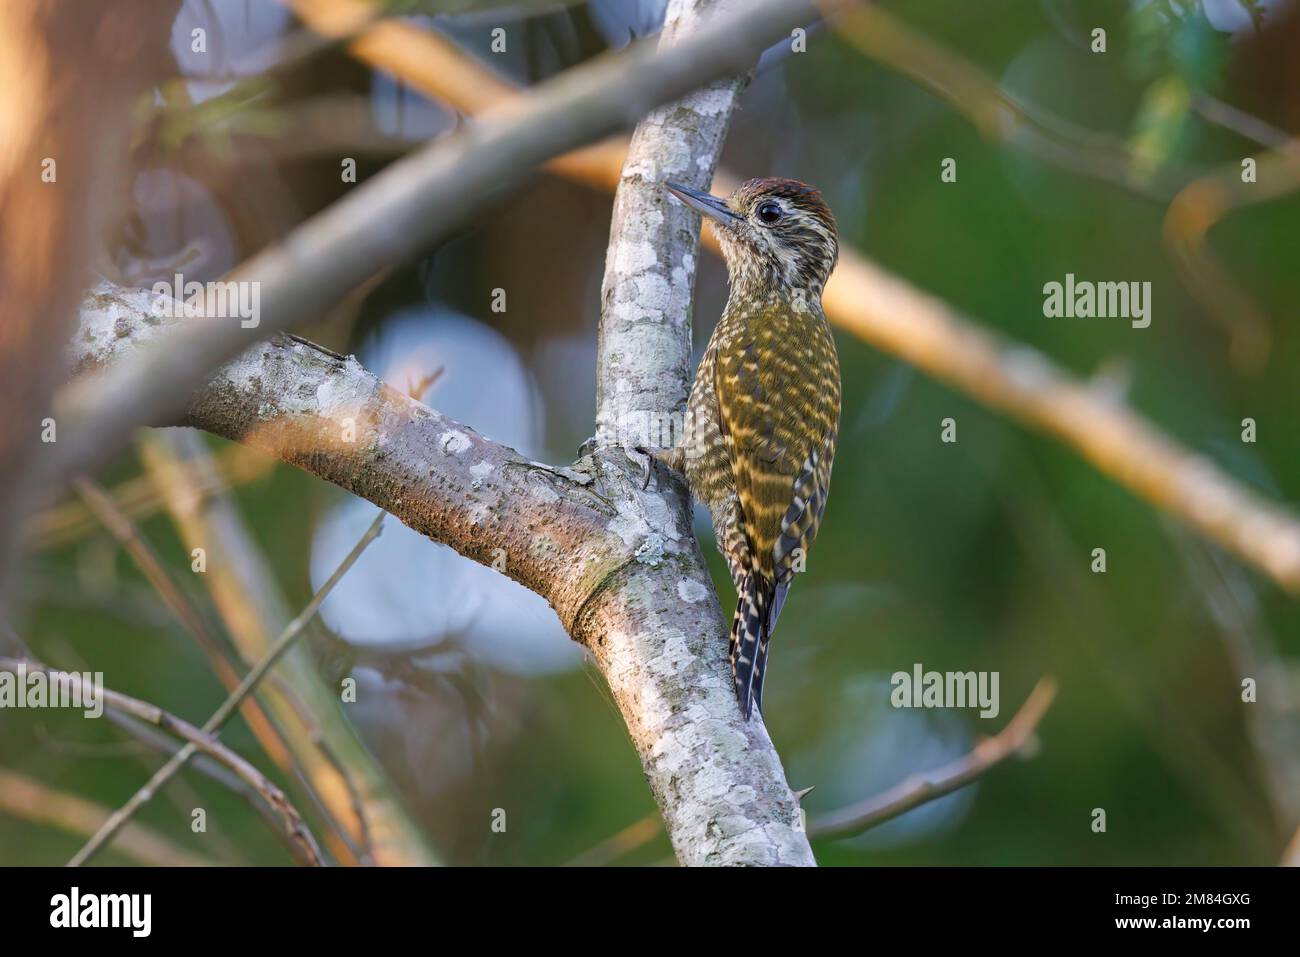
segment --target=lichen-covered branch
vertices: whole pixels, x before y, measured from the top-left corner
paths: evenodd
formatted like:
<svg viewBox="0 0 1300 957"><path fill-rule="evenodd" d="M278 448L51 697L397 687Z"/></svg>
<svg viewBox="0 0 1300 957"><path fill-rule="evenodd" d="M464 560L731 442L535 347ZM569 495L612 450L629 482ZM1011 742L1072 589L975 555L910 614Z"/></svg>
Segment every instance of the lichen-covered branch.
<svg viewBox="0 0 1300 957"><path fill-rule="evenodd" d="M570 626L570 634L589 648L622 714L680 862L686 865L813 865L797 801L784 777L780 760L760 718L745 722L737 705L727 657L727 625L693 532L684 490L642 492L639 469L631 468L621 448L597 453L601 488L623 507L617 521L629 544L639 542L635 560L605 580Z"/></svg>
<svg viewBox="0 0 1300 957"><path fill-rule="evenodd" d="M737 76L717 81L650 112L635 128L615 194L603 284L597 367L597 429L601 444L650 443L666 447L675 444L668 432L684 411L691 371L691 304L699 250L700 218L682 204L670 201L660 185L666 178L707 190L716 168L726 130L742 82ZM660 42L667 47L696 28L706 12L721 12L738 5L718 0L671 0Z"/></svg>
<svg viewBox="0 0 1300 957"><path fill-rule="evenodd" d="M563 469L535 463L383 384L351 357L340 357L287 337L252 348L194 392L182 423L256 447L375 503L426 536L503 571L549 600L574 639L587 646L610 684L681 858L686 863L806 863L812 859L798 830L798 810L761 722L742 722L726 671L725 623L691 528L683 496L644 492L621 450L600 450ZM95 375L167 331L152 293L103 285L86 301L70 358L81 375Z"/></svg>
<svg viewBox="0 0 1300 957"><path fill-rule="evenodd" d="M294 230L285 239L248 260L227 277L231 281L258 284L260 307L257 327L219 317L176 330L164 341L139 350L96 387L77 382L60 397L72 422L43 468L54 477L95 466L126 441L131 429L154 415L177 414L194 384L258 340L315 316L379 271L418 256L462 226L489 196L518 181L548 159L634 123L657 105L723 76L746 70L765 47L814 14L808 0L755 0L661 54L645 42L571 69L472 124L391 165Z"/></svg>
<svg viewBox="0 0 1300 957"><path fill-rule="evenodd" d="M1300 521L1292 511L1241 482L1207 457L1175 440L1132 407L1075 375L1035 348L996 332L846 246L824 293L823 306L832 324L1025 426L1053 436L1134 495L1180 520L1205 539L1219 544L1293 594L1300 594ZM477 113L520 96L520 91L459 51L443 38L410 23L391 23L365 31L350 49L363 60L466 112ZM609 140L556 158L547 167L572 180L608 190L618 187L628 141ZM291 0L315 26L310 9L326 2L355 4L356 0ZM720 170L712 191L726 194L738 179ZM821 2L823 10L844 6ZM705 245L716 249L707 233Z"/></svg>
<svg viewBox="0 0 1300 957"><path fill-rule="evenodd" d="M681 859L687 863L813 864L796 803L761 721L745 723L736 708L725 660L725 625L679 489L644 493L623 453L604 445L568 469L536 464L382 384L354 361L284 336L250 346L253 334L228 321L175 325L159 318L151 294L102 287L88 304L72 351L81 375L62 407L77 426L54 471L93 464L136 424L190 424L261 449L376 503L419 532L504 572L548 599L573 637L587 646L606 675ZM379 268L416 253L457 222L484 193L555 154L645 115L656 104L714 79L748 70L761 50L813 15L802 0L767 0L735 5L726 17L703 23L698 12L720 4L674 0L663 44L570 71L449 142L391 167L243 268L233 278L261 283L262 336L309 316ZM602 431L615 422L624 381L633 407L661 416L681 407L689 374L689 299L698 236L689 222L656 222L645 205L652 183L665 171L701 184L712 174L736 85L728 80L652 116L642 133L641 163L628 169L635 190L613 230L615 271L604 288L621 317L603 331Z"/></svg>
<svg viewBox="0 0 1300 957"><path fill-rule="evenodd" d="M502 563L508 575L548 597L563 616L571 617L589 579L599 577L609 549L604 513L614 511L586 488L591 479L578 473L539 465L385 385L351 357L339 357L298 340L282 337L257 345L223 368L192 395L182 419L150 425L190 425L266 452L375 503L417 531L487 565ZM72 343L74 368L79 371L106 370L168 334L171 321L160 318L154 293L100 285L83 308L81 330Z"/></svg>
<svg viewBox="0 0 1300 957"><path fill-rule="evenodd" d="M737 707L726 652L726 623L690 526L689 503L682 488L666 482L658 492L626 491L665 533L663 563L617 582L594 609L604 639L596 653L614 695L626 714L679 859L686 863L815 864L795 798L761 720L745 721ZM616 193L603 284L597 376L597 442L603 448L676 445L691 376L691 304L699 246L699 217L667 198L660 185L667 178L706 188L713 176L741 80L731 77L650 112L634 131ZM737 4L720 0L670 0L660 45L671 47L710 16L721 16Z"/></svg>

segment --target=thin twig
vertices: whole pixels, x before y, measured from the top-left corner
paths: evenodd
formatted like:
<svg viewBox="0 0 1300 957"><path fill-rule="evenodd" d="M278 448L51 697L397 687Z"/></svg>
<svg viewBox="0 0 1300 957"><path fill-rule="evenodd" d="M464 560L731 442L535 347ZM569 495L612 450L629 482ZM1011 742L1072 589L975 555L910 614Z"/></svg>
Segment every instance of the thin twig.
<svg viewBox="0 0 1300 957"><path fill-rule="evenodd" d="M182 745L150 724L108 707L104 716L112 723L140 743L169 756L173 755ZM256 794L241 780L220 764L201 754L190 764L197 770L227 789L248 800L271 826L278 827L278 822L271 817L270 809L256 798ZM34 660L38 659L7 619L0 619L0 637L7 639L0 642L0 650L8 643L10 656ZM210 826L209 837L216 837L220 850L228 860L233 858L234 846ZM168 794L176 807L180 808L187 797Z"/></svg>
<svg viewBox="0 0 1300 957"><path fill-rule="evenodd" d="M657 810L636 821L570 861L567 866L580 867L599 867L625 856L649 843L663 834L662 817Z"/></svg>
<svg viewBox="0 0 1300 957"><path fill-rule="evenodd" d="M575 67L533 89L524 102L504 109L391 165L291 232L283 241L249 259L225 278L229 282L258 282L260 307L256 329L230 321L171 323L126 362L93 379L79 376L63 389L54 404L71 424L41 472L55 484L68 474L89 471L115 451L138 425L172 422L185 411L191 393L211 372L265 338L312 318L380 269L403 263L462 227L487 199L554 156L611 133L640 118L650 108L718 78L747 71L764 48L816 14L807 0L754 0L731 15L709 22L681 43L656 54L654 43L643 42Z"/></svg>
<svg viewBox="0 0 1300 957"><path fill-rule="evenodd" d="M25 775L0 767L0 811L34 823L50 826L74 835L85 836L92 834L109 814L109 809L79 796L57 790ZM174 867L211 866L213 862L177 845L164 835L143 824L132 822L123 830L116 844L117 850L138 863L149 866Z"/></svg>
<svg viewBox="0 0 1300 957"><path fill-rule="evenodd" d="M203 617L167 570L139 529L117 506L112 497L97 483L85 477L78 477L73 480L74 487L86 504L131 556L139 569L155 589L164 603L190 634L206 657L218 679L228 693L239 685L239 676L226 654L226 650L208 627ZM279 733L255 699L250 699L241 704L241 712L255 736L273 762L285 771L293 768L293 760Z"/></svg>
<svg viewBox="0 0 1300 957"><path fill-rule="evenodd" d="M1281 149L1266 151L1254 159L1254 177L1245 177L1240 157L1188 183L1170 201L1162 227L1163 239L1170 258L1185 286L1229 335L1230 359L1245 371L1256 372L1264 367L1272 348L1272 324L1267 314L1235 280L1209 243L1209 232L1230 214L1253 205L1276 200L1300 188L1300 141L1291 138Z"/></svg>
<svg viewBox="0 0 1300 957"><path fill-rule="evenodd" d="M851 836L880 825L924 804L944 796L972 782L1015 754L1025 751L1057 691L1053 678L1045 677L1039 681L1017 713L1000 733L981 742L962 759L922 776L914 776L886 791L844 809L823 815L808 824L809 838L834 838ZM661 816L655 812L633 823L571 861L569 866L599 866L637 850L663 833Z"/></svg>
<svg viewBox="0 0 1300 957"><path fill-rule="evenodd" d="M195 753L203 753L224 765L257 793L277 814L283 824L283 837L305 863L320 864L320 856L314 840L298 813L281 790L245 759L215 739L207 728L200 729L155 705L126 695L108 688L96 689L88 687L81 673L59 671L34 660L2 657L0 661L0 670L14 672L42 672L54 679L80 687L84 696L99 691L106 706L154 725L186 741L186 745L176 756L185 755L186 760ZM136 808L151 798L156 789L167 780L157 776L127 804L130 810L118 809L106 820L83 850L70 862L72 866L79 866L125 825ZM164 769L176 762L174 757Z"/></svg>
<svg viewBox="0 0 1300 957"><path fill-rule="evenodd" d="M309 650L300 644L291 650L259 692L310 783L313 799L319 799L330 828L321 834L338 861L363 863L368 856L381 866L431 866L439 862L420 826L409 816L383 768L360 741L344 714L337 690L321 677ZM185 429L143 432L137 442L140 457L157 482L166 489L166 505L180 539L192 548L202 543L211 558L205 582L229 634L245 660L257 661L290 618L289 608L233 496L222 492L200 497L196 494L214 468L214 458L203 436Z"/></svg>
<svg viewBox="0 0 1300 957"><path fill-rule="evenodd" d="M1244 138L1271 149L1278 150L1290 148L1294 139L1286 132L1258 117L1230 104L1204 93L1196 93L1192 99L1192 107L1207 120Z"/></svg>
<svg viewBox="0 0 1300 957"><path fill-rule="evenodd" d="M94 531L100 524L84 502L74 499L34 515L27 528L28 547L32 549L48 549L68 544ZM217 467L196 490L196 494L207 495L253 481L269 474L276 465L276 460L246 446L233 444L214 456ZM116 507L133 521L143 519L155 513L163 506L164 497L150 476L134 476L109 491Z"/></svg>
<svg viewBox="0 0 1300 957"><path fill-rule="evenodd" d="M120 744L143 745L151 749L161 751L169 756L183 746L154 726L112 708L106 708L105 718L136 740ZM270 809L257 799L257 794L241 780L218 763L204 755L192 762L198 771L249 801L272 827L278 827L278 821L271 816ZM2 620L0 630L7 635L12 648L11 657L40 660L18 634L9 620ZM198 804L195 794L187 785L169 791L168 797L174 807L182 813ZM208 835L225 861L237 860L237 851L215 826L210 824ZM74 660L78 658L76 652L56 639L47 643L61 645L61 658ZM146 753L140 753L137 760L147 771L153 766ZM87 671L83 663L64 670Z"/></svg>
<svg viewBox="0 0 1300 957"><path fill-rule="evenodd" d="M820 816L808 824L809 836L815 838L837 838L855 835L899 816L917 807L953 792L969 784L1013 755L1023 752L1033 737L1035 730L1056 695L1056 683L1051 677L1044 677L1038 682L1025 702L1001 732L980 742L964 757L932 772L910 777L887 791L844 808Z"/></svg>
<svg viewBox="0 0 1300 957"><path fill-rule="evenodd" d="M298 616L291 621L266 654L204 725L204 736L221 728L233 712L295 640L337 583L352 566L364 550L379 534L386 513L380 512L353 549ZM178 771L199 748L192 742L164 765L145 786L111 817L70 862L70 866L79 866L89 860L130 818L145 803ZM298 842L305 858L311 863L320 863L319 849L304 827L294 835L307 840Z"/></svg>
<svg viewBox="0 0 1300 957"><path fill-rule="evenodd" d="M1204 538L1215 541L1292 593L1300 595L1300 521L1290 511L1243 484L1211 461L1176 441L1136 411L1093 388L1032 347L985 328L847 246L824 292L823 304L829 321L886 353L898 357L962 393L1066 444L1093 466L1146 502L1177 517ZM348 49L364 61L471 115L519 100L522 91L454 47L447 39L408 22L387 22L364 32ZM547 168L573 180L610 191L618 186L628 141L611 139L552 159ZM337 5L358 6L358 0L290 0L296 11L314 28L329 28L320 11ZM1282 161L1261 163L1261 188L1288 189ZM1205 196L1185 190L1192 225L1202 222ZM740 180L720 170L714 181L714 192L727 193ZM703 244L716 252L716 237L706 230ZM1169 216L1175 218L1180 203L1173 203ZM1275 185L1263 187L1265 174Z"/></svg>
<svg viewBox="0 0 1300 957"><path fill-rule="evenodd" d="M267 683L273 685L291 707L306 730L310 741L344 784L353 815L357 823L358 838L355 842L347 828L342 825L331 808L318 798L317 802L323 813L331 822L340 838L348 844L350 851L361 865L370 866L376 863L365 798L351 770L336 752L307 707L289 685L276 675L271 675ZM315 788L307 778L305 782L315 794Z"/></svg>
<svg viewBox="0 0 1300 957"><path fill-rule="evenodd" d="M1270 632L1253 589L1243 572L1222 555L1168 522L1167 529L1184 562L1194 592L1218 632L1237 681L1249 676L1256 681L1257 699L1243 706L1245 728L1263 769L1267 791L1281 831L1286 832L1300 824L1300 703L1296 694L1291 665L1281 653L1275 638Z"/></svg>
<svg viewBox="0 0 1300 957"><path fill-rule="evenodd" d="M219 763L200 753L188 761L188 767L246 801L274 833L280 834L281 823L276 810L265 802L241 779ZM165 758L170 758L187 745L152 725L108 707L104 716L121 731ZM207 823L206 840L214 846L214 854L226 865L246 863L246 855L222 831L217 823L210 818ZM183 816L202 803L195 792L184 779L172 782L165 795ZM156 767L153 761L147 761L146 772L150 776ZM142 756L141 764L148 760Z"/></svg>

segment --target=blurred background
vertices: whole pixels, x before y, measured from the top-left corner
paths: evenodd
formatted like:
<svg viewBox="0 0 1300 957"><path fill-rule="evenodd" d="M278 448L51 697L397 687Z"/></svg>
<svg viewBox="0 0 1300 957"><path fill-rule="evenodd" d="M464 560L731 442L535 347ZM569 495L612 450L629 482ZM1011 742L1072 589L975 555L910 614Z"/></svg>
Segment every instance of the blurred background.
<svg viewBox="0 0 1300 957"><path fill-rule="evenodd" d="M1300 606L1275 585L1134 498L1061 444L1031 432L840 331L844 402L833 493L815 554L784 610L765 701L767 726L812 819L956 759L1002 728L1044 674L1060 686L1029 760L1011 760L962 790L852 839L813 841L823 865L1276 864L1299 822ZM791 175L820 186L837 217L842 241L989 326L1118 391L1168 433L1270 498L1294 508L1300 496L1297 198L1228 207L1209 234L1215 271L1179 261L1167 216L1177 185L1262 155L1300 132L1300 4L1241 0L914 0L879 4L931 57L878 39L874 54L827 28L811 32L805 52L769 51L733 118L722 165L738 176ZM355 676L358 701L342 708L434 856L453 864L658 863L672 858L634 752L600 678L541 599L393 521L328 601L303 646L325 689ZM136 112L129 212L104 240L100 272L129 285L217 277L352 189L339 170L352 157L361 182L409 149L474 121L318 37L279 0L183 0L154 101ZM541 173L415 266L395 271L301 333L359 361L399 389L421 389L426 403L539 460L568 463L594 428L596 328L611 195ZM105 671L109 685L201 722L226 696L203 653L104 525L75 498L40 517L23 580L21 634L41 658L63 667ZM118 807L159 761L111 725L60 712L0 712L0 864L61 864L85 839L43 816L58 795ZM372 520L374 507L260 455L202 437L265 564L264 581L292 613L322 584ZM652 0L509 4L401 2L394 11L448 38L514 84L530 84L660 27L664 3ZM190 771L137 818L183 851L217 863L281 864L290 859L238 796ZM144 445L101 474L215 635L226 627L175 523ZM890 708L889 675L920 662L927 670L1000 672L1001 714ZM1043 284L1077 278L1152 283L1153 323L1044 318ZM960 62L1028 110L1064 159L1021 148L976 121L983 87L962 83L944 96L927 87ZM727 296L722 263L702 257L694 315L697 357ZM300 797L301 782L271 764L242 718L222 738ZM726 608L733 595L702 511L696 520ZM1241 678L1268 675L1268 702L1242 704ZM208 809L208 834L191 833L189 808ZM940 420L956 419L958 442L940 443ZM1106 809L1107 833L1091 830L1093 808ZM1090 571L1097 547L1107 549L1107 573ZM940 181L943 159L956 159L956 182ZM1256 420L1258 441L1242 442L1244 418ZM496 27L505 28L506 52L491 52ZM101 861L134 862L114 848Z"/></svg>

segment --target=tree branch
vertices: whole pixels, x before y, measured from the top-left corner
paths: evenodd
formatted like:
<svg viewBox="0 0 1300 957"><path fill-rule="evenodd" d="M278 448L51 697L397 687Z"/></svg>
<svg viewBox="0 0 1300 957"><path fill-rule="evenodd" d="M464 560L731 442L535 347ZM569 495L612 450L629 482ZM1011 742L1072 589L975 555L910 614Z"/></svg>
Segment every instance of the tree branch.
<svg viewBox="0 0 1300 957"><path fill-rule="evenodd" d="M72 482L83 501L99 518L158 594L163 603L193 638L208 661L217 679L228 693L236 687L240 680L217 636L213 635L202 615L168 572L162 561L136 525L119 509L109 493L93 481L79 477ZM284 771L292 769L292 758L277 730L254 698L241 704L241 713L268 757Z"/></svg>
<svg viewBox="0 0 1300 957"><path fill-rule="evenodd" d="M24 532L24 544L30 550L52 549L77 541L98 529L101 524L92 511L79 499L70 499L33 516ZM243 445L232 445L214 456L214 466L191 491L202 498L263 477L275 468L275 461ZM163 509L165 497L151 475L137 475L121 482L107 490L116 507L128 518L138 522Z"/></svg>
<svg viewBox="0 0 1300 957"><path fill-rule="evenodd" d="M609 683L664 815L674 845L685 863L782 863L811 861L803 835L796 831L797 808L761 721L743 722L736 706L725 659L725 625L681 496L641 491L639 476L620 450L602 450L565 469L535 463L381 383L351 358L342 359L295 340L284 338L254 347L195 391L183 422L261 449L377 504L416 530L478 561L500 568L550 601L573 638L587 646ZM87 301L70 358L84 376L130 355L167 331L151 293L102 286Z"/></svg>
<svg viewBox="0 0 1300 957"><path fill-rule="evenodd" d="M1030 428L1053 436L1135 496L1179 519L1199 535L1227 549L1293 594L1300 594L1300 522L1292 512L1234 478L1209 458L1174 440L1142 414L1076 376L1038 350L985 327L849 247L841 247L840 263L826 286L823 302L829 321L883 352L900 358L939 381ZM475 114L521 97L521 91L463 53L444 38L408 23L391 22L366 29L349 49L366 62L459 109ZM628 143L613 139L557 157L547 167L569 179L610 191L617 187ZM289 0L312 26L327 29L319 10L325 4L355 4L358 0ZM721 170L714 180L714 192L727 193L738 179ZM706 233L705 246L716 251L714 237ZM1174 203L1171 212L1192 205Z"/></svg>
<svg viewBox="0 0 1300 957"><path fill-rule="evenodd" d="M74 327L82 273L93 259L95 240L116 207L130 143L131 102L165 69L167 42L180 0L126 0L116 4L0 3L0 59L5 77L0 83L0 327L0 481L0 507L6 508L6 521L0 523L0 609L6 606L13 590L12 574L21 522L16 520L43 493L42 474L30 466L39 448L39 429L63 372L59 360L63 342Z"/></svg>
<svg viewBox="0 0 1300 957"><path fill-rule="evenodd" d="M0 767L0 811L38 824L42 824L82 837L91 835L110 814L108 809L79 796L51 788L34 779ZM142 824L132 823L123 830L117 842L117 849L125 856L143 865L165 867L191 867L210 866L213 862L173 843L168 837Z"/></svg>
<svg viewBox="0 0 1300 957"><path fill-rule="evenodd" d="M816 14L808 0L754 0L733 16L699 31L687 41L657 55L648 41L578 66L531 90L525 98L490 112L482 121L389 166L273 246L241 265L227 280L258 283L261 309L256 329L220 316L190 323L138 353L96 384L77 383L60 394L59 410L72 421L65 437L61 437L47 466L56 476L90 468L123 443L132 427L182 412L190 391L204 376L260 339L316 315L373 274L425 251L460 227L484 200L553 156L631 124L656 105L720 77L745 71L766 46Z"/></svg>
<svg viewBox="0 0 1300 957"><path fill-rule="evenodd" d="M912 776L886 791L849 806L818 817L808 825L811 836L819 838L848 837L880 825L917 807L947 795L969 784L1015 754L1022 753L1032 741L1037 727L1056 695L1056 683L1051 677L1045 677L1038 682L1025 702L1001 732L980 742L965 756L945 766L923 774Z"/></svg>
<svg viewBox="0 0 1300 957"><path fill-rule="evenodd" d="M591 585L609 570L599 561L628 561L633 556L605 525L616 510L587 489L591 477L568 470L552 470L484 437L382 383L352 358L342 359L294 339L279 337L253 348L222 369L193 395L181 422L266 452L370 501L429 538L455 545L465 555L490 566L504 555L507 574L550 599L565 620L571 620ZM157 318L162 310L152 292L101 285L87 301L80 331L72 343L72 363L79 372L128 364L136 353L167 336L171 322ZM614 541L624 555L607 556Z"/></svg>
<svg viewBox="0 0 1300 957"><path fill-rule="evenodd" d="M663 531L659 558L604 592L588 611L603 639L595 653L625 716L677 854L682 863L816 864L801 828L798 805L761 720L746 722L737 708L726 648L727 625L691 528L690 507L683 488L670 486L648 495L626 485L622 492L637 501L652 527ZM597 368L597 442L598 446L676 445L691 375L691 304L699 244L699 217L665 197L660 184L667 178L706 188L712 178L741 81L730 77L648 113L633 134L615 197L603 285ZM670 0L660 50L672 50L708 16L721 15L738 4L713 0ZM682 775L683 761L698 763L707 773ZM728 811L719 817L719 798ZM709 839L720 829L723 841Z"/></svg>
<svg viewBox="0 0 1300 957"><path fill-rule="evenodd" d="M977 744L974 749L962 758L934 771L910 777L884 792L809 821L807 831L810 838L835 838L851 836L881 825L916 808L965 787L1013 756L1029 751L1038 726L1055 697L1056 689L1054 679L1046 677L1039 681L1017 713L1000 733ZM651 814L633 823L571 861L569 866L601 866L626 855L655 839L661 832L660 816Z"/></svg>
<svg viewBox="0 0 1300 957"><path fill-rule="evenodd" d="M283 630L265 654L243 678L239 684L204 724L201 734L216 735L229 719L286 652L291 648L306 625L314 617L324 600L373 540L379 536L386 513L380 511L365 533L303 609ZM185 764L201 747L201 743L186 736L189 743L172 757L125 805L112 815L71 861L71 866L78 866L87 862L96 851L107 843L137 809L152 798ZM321 864L321 857L314 841L299 842L305 864Z"/></svg>
<svg viewBox="0 0 1300 957"><path fill-rule="evenodd" d="M358 738L342 712L337 691L323 683L309 648L295 644L259 692L282 731L286 745L294 752L308 786L320 797L329 817L345 828L358 857L382 865L428 865L437 863L418 824L410 817L378 763ZM208 556L206 583L234 644L246 663L260 659L292 616L264 555L252 540L233 497L220 489L216 460L199 434L189 430L165 430L145 433L138 444L143 461L163 495L185 548L204 547ZM276 461L253 452L264 464Z"/></svg>
<svg viewBox="0 0 1300 957"><path fill-rule="evenodd" d="M178 736L187 742L180 754L202 753L215 760L232 772L261 798L279 821L286 844L300 861L310 864L321 864L319 848L299 813L288 800L284 793L249 762L217 740L212 734L154 705L104 687L101 698L107 707L149 723ZM41 672L59 680L81 685L84 677L76 672L62 672L32 660L0 657L0 670L18 673L21 669L28 673ZM120 810L108 818L97 833L101 833L122 814ZM113 828L114 832L128 821L123 816Z"/></svg>

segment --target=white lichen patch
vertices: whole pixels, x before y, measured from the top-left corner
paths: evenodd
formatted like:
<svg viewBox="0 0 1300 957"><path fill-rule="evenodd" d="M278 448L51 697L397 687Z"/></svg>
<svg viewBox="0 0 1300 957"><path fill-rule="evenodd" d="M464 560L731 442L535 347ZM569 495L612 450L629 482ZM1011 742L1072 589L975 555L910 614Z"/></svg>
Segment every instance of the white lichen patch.
<svg viewBox="0 0 1300 957"><path fill-rule="evenodd" d="M662 498L655 496L651 496L643 500L647 523L653 528L667 541L674 543L680 542L681 536L675 520L675 514L669 503Z"/></svg>
<svg viewBox="0 0 1300 957"><path fill-rule="evenodd" d="M626 546L634 546L655 530L650 527L641 512L630 509L624 509L610 519L606 527L613 534L619 537Z"/></svg>
<svg viewBox="0 0 1300 957"><path fill-rule="evenodd" d="M696 724L697 712L692 708L685 714L678 714L671 727L665 729L652 749L656 772L678 778L691 771L691 805L700 810L716 806L736 785L736 767L742 763L744 755L744 734L724 722L704 715L702 724ZM709 758L701 765L701 756L693 752L691 743L702 738L709 740Z"/></svg>
<svg viewBox="0 0 1300 957"><path fill-rule="evenodd" d="M653 243L645 241L625 241L618 243L613 252L613 267L619 275L626 277L640 273L656 266L658 261L657 250ZM639 232L649 232L652 227L647 222ZM662 221L662 214L655 210L655 215ZM649 219L648 213L642 218Z"/></svg>
<svg viewBox="0 0 1300 957"><path fill-rule="evenodd" d="M673 287L665 276L657 272L644 272L633 280L630 285L635 291L635 302L643 311L663 314L669 310L672 300Z"/></svg>
<svg viewBox="0 0 1300 957"><path fill-rule="evenodd" d="M635 357L637 367L632 370L633 374L616 380L615 395L636 394L643 386L643 380L655 371L664 367L678 352L678 336L676 330L662 321L628 323L621 329L620 344L626 354ZM629 303L636 310L638 318L647 317L648 311L639 303Z"/></svg>
<svg viewBox="0 0 1300 957"><path fill-rule="evenodd" d="M476 464L469 469L470 473L472 477L471 486L474 490L480 489L487 478L494 470L494 466L488 462L484 461Z"/></svg>
<svg viewBox="0 0 1300 957"><path fill-rule="evenodd" d="M678 632L669 635L662 639L661 653L647 662L648 671L660 677L679 675L696 663L696 656L691 652L685 636Z"/></svg>
<svg viewBox="0 0 1300 957"><path fill-rule="evenodd" d="M728 803L734 806L746 805L754 801L758 797L758 792L751 785L739 785L734 787L724 796L724 800Z"/></svg>
<svg viewBox="0 0 1300 957"><path fill-rule="evenodd" d="M724 116L731 110L735 97L735 90L733 82L707 87L688 96L685 101L687 106L702 116Z"/></svg>
<svg viewBox="0 0 1300 957"><path fill-rule="evenodd" d="M80 307L78 332L70 344L70 358L73 363L87 363L101 365L112 360L119 351L149 341L178 320L165 317L163 306L170 300L146 290L120 287L103 280L85 298Z"/></svg>
<svg viewBox="0 0 1300 957"><path fill-rule="evenodd" d="M451 430L438 435L438 446L445 454L458 455L469 449L473 445L466 433L456 430Z"/></svg>
<svg viewBox="0 0 1300 957"><path fill-rule="evenodd" d="M261 358L265 347L259 345L243 353L219 369L215 377L216 382L227 385L241 394L254 393L259 382L263 380L267 373ZM285 403L292 404L297 401L294 396L294 390L286 388L282 397Z"/></svg>
<svg viewBox="0 0 1300 957"><path fill-rule="evenodd" d="M356 381L343 374L328 374L317 386L315 392L315 408L308 411L315 411L324 414L333 414L336 409L355 409L358 405L358 390Z"/></svg>
<svg viewBox="0 0 1300 957"><path fill-rule="evenodd" d="M689 288L695 273L695 258L689 251L682 254L680 265L672 267L671 274L672 283L679 288Z"/></svg>
<svg viewBox="0 0 1300 957"><path fill-rule="evenodd" d="M654 115L651 121L658 124L657 148L658 173L653 181L658 182L675 174L680 176L682 171L691 167L695 154L695 141L692 134L669 121L678 106L670 105Z"/></svg>
<svg viewBox="0 0 1300 957"><path fill-rule="evenodd" d="M708 593L706 588L698 582L688 579L684 579L678 582L677 589L678 596L686 603L696 603L707 598Z"/></svg>
<svg viewBox="0 0 1300 957"><path fill-rule="evenodd" d="M663 536L656 532L651 532L637 548L635 552L635 557L638 562L653 567L657 567L662 563L664 556L664 541Z"/></svg>

